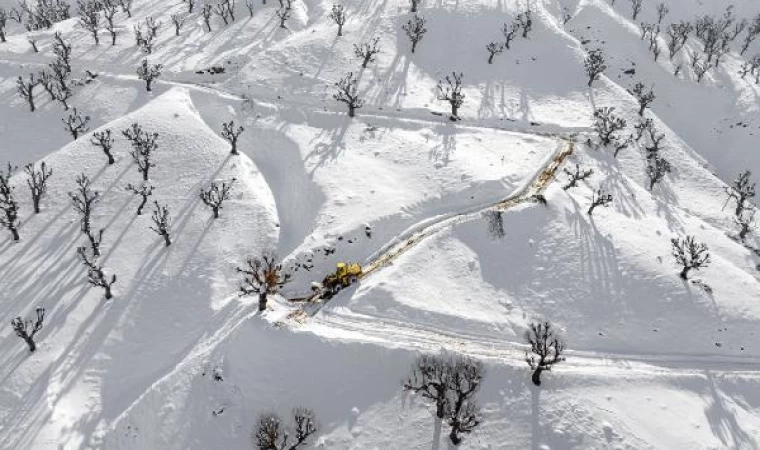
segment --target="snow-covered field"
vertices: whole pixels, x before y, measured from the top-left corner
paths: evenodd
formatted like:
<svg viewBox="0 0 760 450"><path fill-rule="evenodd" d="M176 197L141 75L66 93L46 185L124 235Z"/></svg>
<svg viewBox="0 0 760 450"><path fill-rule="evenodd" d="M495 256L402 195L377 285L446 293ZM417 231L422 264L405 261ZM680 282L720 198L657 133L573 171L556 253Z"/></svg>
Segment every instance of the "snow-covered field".
<svg viewBox="0 0 760 450"><path fill-rule="evenodd" d="M183 1L135 0L131 15L116 13L117 44L103 28L98 46L74 18L31 33L8 19L7 42L0 44L0 166L45 163L54 170L41 212L34 215L23 169L10 180L21 203L19 243L0 228L0 318L5 324L42 306L47 314L33 354L8 325L0 327L0 449L249 449L261 413L287 414L298 405L315 410L318 430L306 448L423 450L452 448L447 424L436 420L430 402L401 388L418 354L455 351L484 361L486 376L478 397L483 421L458 449L760 449L760 258L757 228L741 243L725 189L745 169L760 174L760 87L739 73L742 64L760 51L760 39L739 55L741 37L699 84L685 53L703 50L694 36L673 60L668 58L666 25L706 14L721 15L728 4L719 1L669 0L660 40L664 52L656 62L641 35L641 23L657 23L656 1L644 0L641 15L632 21L630 0L544 0L531 2L534 29L488 63L487 43L502 40L501 26L526 9L525 0L463 2L424 0L419 7L428 31L413 54L402 27L411 17L408 0L344 2L348 18L340 38L330 16L332 1L294 0L286 28L280 28L276 1L256 2L251 16L241 0L228 26L215 14L207 32L198 3L177 37L170 16L187 11ZM591 145L594 109L613 106L633 130L639 106L629 91L637 81L654 87L657 97L646 113L665 136L662 152L673 170L650 190L643 139L618 153ZM16 79L48 67L55 31L72 45L73 78L82 79L68 103L90 118L87 132L74 141L61 122L69 113L38 86L34 113L16 91ZM90 284L76 248L87 245L69 197L82 173L102 195L92 214L92 229L104 229L101 264L117 277L112 300ZM239 266L265 252L274 252L293 279L258 313L256 295L239 297ZM524 334L532 320L553 322L567 344L566 360L545 374L542 387L531 384ZM150 181L156 188L142 216L135 215L139 200L124 188L142 181L122 132L134 123L159 136ZM372 271L329 301L309 304L287 300L303 297L341 261L356 261ZM712 263L683 281L671 253L671 239L689 235L708 245ZM452 72L463 73L461 121L448 120L448 103L436 99L436 82ZM352 119L333 97L336 81L353 71L365 104ZM231 197L216 220L198 196L202 188L234 179ZM150 16L162 23L153 52L147 56L136 47L132 28ZM609 68L589 89L583 63L589 49L602 48ZM154 200L170 208L172 245L150 229ZM145 58L165 67L149 93L134 69ZM363 70L353 47L376 38L382 52ZM235 156L219 132L230 119L244 127ZM113 131L115 165L91 141L94 132ZM751 20L760 10L751 0L735 0L732 14ZM594 172L573 189L562 190L576 164ZM505 236L494 237L484 211L501 210ZM613 196L611 205L586 213L598 188Z"/></svg>

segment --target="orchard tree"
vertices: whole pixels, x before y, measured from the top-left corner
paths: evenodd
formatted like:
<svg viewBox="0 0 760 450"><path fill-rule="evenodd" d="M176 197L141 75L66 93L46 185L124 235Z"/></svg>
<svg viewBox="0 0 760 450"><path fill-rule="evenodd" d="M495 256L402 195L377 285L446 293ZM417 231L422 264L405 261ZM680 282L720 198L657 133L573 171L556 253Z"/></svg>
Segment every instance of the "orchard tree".
<svg viewBox="0 0 760 450"><path fill-rule="evenodd" d="M581 170L580 165L576 164L574 172L565 168L564 171L570 178L568 182L563 188L564 190L568 190L571 188L576 187L578 182L585 180L590 177L593 173L593 169Z"/></svg>
<svg viewBox="0 0 760 450"><path fill-rule="evenodd" d="M594 209L599 206L607 207L608 205L612 203L613 199L612 195L605 192L599 187L596 192L592 194L592 201L590 206L587 212L590 217L593 213Z"/></svg>
<svg viewBox="0 0 760 450"><path fill-rule="evenodd" d="M541 375L543 371L550 371L554 365L565 360L563 355L565 348L565 344L559 336L550 322L546 321L542 322L532 322L527 330L525 335L527 342L530 346L530 351L526 353L526 361L533 371L532 378L532 382L537 386L541 386Z"/></svg>
<svg viewBox="0 0 760 450"><path fill-rule="evenodd" d="M201 13L205 25L207 29L207 32L211 32L212 28L210 23L213 11L213 6L209 4L204 3L202 6Z"/></svg>
<svg viewBox="0 0 760 450"><path fill-rule="evenodd" d="M132 8L133 0L119 0L119 3L124 13L127 14L127 17L131 18L132 14L131 10Z"/></svg>
<svg viewBox="0 0 760 450"><path fill-rule="evenodd" d="M666 174L671 172L672 168L668 160L660 156L658 152L650 154L647 158L647 167L646 169L649 180L649 191L653 190L654 186L658 183L663 180Z"/></svg>
<svg viewBox="0 0 760 450"><path fill-rule="evenodd" d="M111 36L111 40L112 46L116 44L117 36L115 20L115 16L118 10L119 5L117 0L101 0L101 6L106 22L105 27Z"/></svg>
<svg viewBox="0 0 760 450"><path fill-rule="evenodd" d="M423 354L414 362L411 375L404 381L403 386L404 390L411 391L435 403L436 407L436 417L443 419L446 413L446 405L448 398L449 380L452 365L449 358L444 356Z"/></svg>
<svg viewBox="0 0 760 450"><path fill-rule="evenodd" d="M141 200L138 206L136 213L137 215L141 215L144 208L149 198L153 194L154 186L147 183L143 183L138 187L130 183L125 187L125 189L135 195L140 196Z"/></svg>
<svg viewBox="0 0 760 450"><path fill-rule="evenodd" d="M284 429L281 418L275 414L267 414L260 416L258 427L253 435L253 439L259 450L296 450L303 445L306 445L308 438L317 432L316 419L313 411L305 408L296 408L293 412L293 425L288 429Z"/></svg>
<svg viewBox="0 0 760 450"><path fill-rule="evenodd" d="M26 101L29 106L31 112L34 112L36 108L34 98L34 88L39 84L39 80L35 76L34 74L29 74L26 81L22 76L17 77L16 86L18 94Z"/></svg>
<svg viewBox="0 0 760 450"><path fill-rule="evenodd" d="M710 259L709 248L705 244L697 242L694 236L687 236L684 238L671 238L672 249L672 253L677 263L683 267L679 275L683 280L687 280L689 272L693 270L699 270L711 263Z"/></svg>
<svg viewBox="0 0 760 450"><path fill-rule="evenodd" d="M290 17L292 13L292 10L289 2L287 7L282 7L277 9L276 12L277 17L280 19L280 28L286 29L286 22Z"/></svg>
<svg viewBox="0 0 760 450"><path fill-rule="evenodd" d="M671 61L677 53L684 47L688 40L689 35L694 30L692 23L687 21L680 21L680 22L671 24L667 31L667 32L669 38L668 43L669 56Z"/></svg>
<svg viewBox="0 0 760 450"><path fill-rule="evenodd" d="M584 64L587 76L589 77L588 86L591 87L594 81L598 80L603 72L607 69L604 56L601 49L590 50L587 57L584 61Z"/></svg>
<svg viewBox="0 0 760 450"><path fill-rule="evenodd" d="M522 37L527 39L529 33L532 29L533 24L532 17L532 12L529 6L526 11L519 13L516 18L517 22L522 30Z"/></svg>
<svg viewBox="0 0 760 450"><path fill-rule="evenodd" d="M217 182L212 182L209 188L200 192L200 198L203 203L212 209L215 219L219 217L219 212L222 208L223 203L230 198L230 190L235 180L234 177L229 183L223 182L220 186Z"/></svg>
<svg viewBox="0 0 760 450"><path fill-rule="evenodd" d="M514 22L510 24L505 23L502 28L502 33L505 37L505 41L504 45L508 51L511 47L511 42L517 37L517 33L521 30L520 23Z"/></svg>
<svg viewBox="0 0 760 450"><path fill-rule="evenodd" d="M12 167L9 163L6 171L0 170L0 226L7 228L12 235L14 241L20 241L18 230L20 224L18 215L19 211L19 205L14 194L14 188L10 182L11 177L17 168Z"/></svg>
<svg viewBox="0 0 760 450"><path fill-rule="evenodd" d="M36 343L34 339L37 333L42 329L45 316L45 309L42 307L36 307L36 319L32 320L33 319L24 320L19 316L13 319L11 322L12 327L16 335L26 343L30 352L34 352L36 349Z"/></svg>
<svg viewBox="0 0 760 450"><path fill-rule="evenodd" d="M651 87L647 92L645 85L639 81L629 92L631 94L635 97L638 102L640 107L638 112L639 116L643 116L645 109L654 101L656 97Z"/></svg>
<svg viewBox="0 0 760 450"><path fill-rule="evenodd" d="M427 30L426 26L425 28L426 19L416 13L413 18L408 21L407 24L403 25L402 28L406 33L412 44L411 53L414 53L417 45L422 39Z"/></svg>
<svg viewBox="0 0 760 450"><path fill-rule="evenodd" d="M739 237L741 241L745 241L747 235L753 231L755 227L755 217L756 209L751 206L744 209L740 215L734 218L736 223L740 229L739 233Z"/></svg>
<svg viewBox="0 0 760 450"><path fill-rule="evenodd" d="M756 183L750 182L751 172L749 171L745 171L739 175L732 185L724 188L729 197L728 198L726 203L733 200L736 204L735 215L738 218L748 206L751 199L755 197L756 193Z"/></svg>
<svg viewBox="0 0 760 450"><path fill-rule="evenodd" d="M465 95L461 92L462 88L462 81L463 75L460 71L459 75L453 71L451 76L446 76L445 79L447 85L445 87L440 79L437 86L438 93L437 98L440 100L446 101L450 104L451 112L450 120L459 120L458 111L465 99Z"/></svg>
<svg viewBox="0 0 760 450"><path fill-rule="evenodd" d="M632 13L632 19L635 21L640 13L641 12L643 0L629 0L631 1Z"/></svg>
<svg viewBox="0 0 760 450"><path fill-rule="evenodd" d="M90 234L91 230L91 222L92 212L94 208L100 201L100 192L92 189L91 185L91 181L87 175L83 173L76 178L76 183L77 187L75 191L70 191L68 194L72 202L72 206L76 212L80 215L80 229L85 234Z"/></svg>
<svg viewBox="0 0 760 450"><path fill-rule="evenodd" d="M285 284L289 282L291 275L287 273L283 273L282 265L277 262L277 258L271 253L265 253L260 257L248 258L246 262L246 267L241 268L237 267L237 272L243 274L243 283L239 289L241 296L254 294L258 294L259 304L259 311L266 310L268 296L276 294Z"/></svg>
<svg viewBox="0 0 760 450"><path fill-rule="evenodd" d="M378 45L379 41L379 38L375 38L367 43L359 45L354 44L354 51L356 56L362 60L362 68L367 68L368 64L374 62L376 54L380 53L380 49Z"/></svg>
<svg viewBox="0 0 760 450"><path fill-rule="evenodd" d="M489 53L488 64L492 64L495 55L502 53L504 49L504 44L502 43L492 42L488 44L487 43L486 48Z"/></svg>
<svg viewBox="0 0 760 450"><path fill-rule="evenodd" d="M80 25L92 35L96 45L99 45L99 31L101 26L100 19L100 12L102 5L100 1L96 0L77 0L79 21Z"/></svg>
<svg viewBox="0 0 760 450"><path fill-rule="evenodd" d="M182 27L184 24L187 17L186 15L182 14L174 14L172 15L171 16L171 20L174 26L175 30L175 36L180 36L180 32Z"/></svg>
<svg viewBox="0 0 760 450"><path fill-rule="evenodd" d="M133 123L131 127L121 132L131 143L133 148L130 154L143 177L143 181L148 181L150 168L155 167L155 162L152 161L153 154L158 147L157 140L160 134L144 132L139 124Z"/></svg>
<svg viewBox="0 0 760 450"><path fill-rule="evenodd" d="M114 141L111 135L111 129L107 129L100 132L95 132L92 136L91 143L95 146L99 147L108 158L108 164L111 165L115 163L115 160L112 154L112 149Z"/></svg>
<svg viewBox="0 0 760 450"><path fill-rule="evenodd" d="M155 207L152 216L152 220L154 225L149 228L164 239L165 247L169 247L171 245L170 232L171 222L169 209L167 205L161 205L158 201L154 201L154 205Z"/></svg>
<svg viewBox="0 0 760 450"><path fill-rule="evenodd" d="M35 215L36 214L40 213L40 204L43 197L47 194L48 180L52 175L52 168L47 167L46 163L44 161L40 163L39 170L35 169L34 164L29 164L25 166L25 171L27 175L27 184L30 190Z"/></svg>
<svg viewBox="0 0 760 450"><path fill-rule="evenodd" d="M150 65L147 59L143 59L141 65L137 67L136 72L139 79L145 81L146 85L146 89L148 92L152 91L152 83L161 75L162 71L163 65L157 64Z"/></svg>
<svg viewBox="0 0 760 450"><path fill-rule="evenodd" d="M483 380L484 374L483 363L467 357L457 357L453 360L447 381L447 395L445 416L451 429L449 437L454 445L459 445L462 440L462 434L470 434L483 420L480 410L474 398L478 391Z"/></svg>
<svg viewBox="0 0 760 450"><path fill-rule="evenodd" d="M349 72L346 76L335 83L335 87L339 90L333 96L336 101L344 103L348 106L348 117L355 117L355 110L364 107L364 102L358 92L358 78L353 77L353 72Z"/></svg>
<svg viewBox="0 0 760 450"><path fill-rule="evenodd" d="M621 132L626 128L627 123L624 119L614 115L615 107L603 107L595 110L593 115L594 119L594 128L598 136L600 144L605 147L614 147L615 151L614 156L616 157L621 150L627 147L629 142L621 136Z"/></svg>
<svg viewBox="0 0 760 450"><path fill-rule="evenodd" d="M86 247L78 247L77 252L82 262L88 268L88 283L93 286L103 288L104 290L106 300L110 300L113 296L112 291L112 286L117 282L117 276L114 274L108 275L102 266L99 264L95 255L89 255L87 251Z"/></svg>
<svg viewBox="0 0 760 450"><path fill-rule="evenodd" d="M221 134L221 136L231 144L231 154L238 155L238 151L237 146L238 139L244 130L244 127L240 126L235 130L235 124L233 120L228 121L230 122L223 123L223 128Z"/></svg>
<svg viewBox="0 0 760 450"><path fill-rule="evenodd" d="M89 130L88 125L90 118L89 116L82 116L77 108L73 108L72 112L65 119L61 119L66 126L66 129L71 135L74 140L78 139L81 134L85 133Z"/></svg>
<svg viewBox="0 0 760 450"><path fill-rule="evenodd" d="M337 35L342 37L342 30L344 25L346 21L346 13L343 5L333 4L331 13L329 17L338 25L338 31Z"/></svg>
<svg viewBox="0 0 760 450"><path fill-rule="evenodd" d="M0 8L0 43L5 43L6 41L6 28L7 24L8 14L3 8Z"/></svg>

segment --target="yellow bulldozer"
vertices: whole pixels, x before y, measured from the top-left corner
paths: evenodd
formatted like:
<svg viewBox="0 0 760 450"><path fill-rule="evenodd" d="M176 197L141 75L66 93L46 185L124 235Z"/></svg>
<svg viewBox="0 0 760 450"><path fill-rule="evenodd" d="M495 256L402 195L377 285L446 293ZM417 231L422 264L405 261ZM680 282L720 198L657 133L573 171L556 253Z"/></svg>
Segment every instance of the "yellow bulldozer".
<svg viewBox="0 0 760 450"><path fill-rule="evenodd" d="M314 290L321 291L321 296L327 300L342 289L356 283L358 279L362 274L362 267L357 263L348 263L342 262L337 264L335 272L327 275L321 284L317 283L313 286Z"/></svg>

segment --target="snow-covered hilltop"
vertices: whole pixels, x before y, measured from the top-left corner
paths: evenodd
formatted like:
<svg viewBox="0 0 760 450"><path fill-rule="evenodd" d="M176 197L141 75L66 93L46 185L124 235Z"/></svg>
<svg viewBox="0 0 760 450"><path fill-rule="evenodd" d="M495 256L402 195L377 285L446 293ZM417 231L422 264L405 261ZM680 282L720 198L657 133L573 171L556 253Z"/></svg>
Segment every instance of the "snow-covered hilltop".
<svg viewBox="0 0 760 450"><path fill-rule="evenodd" d="M0 402L0 449L293 449L298 440L293 416L304 418L302 449L760 449L760 232L754 222L753 184L760 179L760 55L760 8L751 1L615 0L321 2L316 0L112 1L83 0L67 9L65 0L28 1L28 11L11 0L0 0L0 227ZM563 359L552 365L557 346L550 346L538 387L532 381L526 332L545 320L560 339ZM446 382L439 411L419 383L435 376L413 372L415 366L457 360L435 372ZM340 262L359 262L362 274L344 276L346 286L330 298L328 276ZM36 214L29 184L46 185ZM475 394L456 397L474 382ZM264 442L279 431L274 447Z"/></svg>

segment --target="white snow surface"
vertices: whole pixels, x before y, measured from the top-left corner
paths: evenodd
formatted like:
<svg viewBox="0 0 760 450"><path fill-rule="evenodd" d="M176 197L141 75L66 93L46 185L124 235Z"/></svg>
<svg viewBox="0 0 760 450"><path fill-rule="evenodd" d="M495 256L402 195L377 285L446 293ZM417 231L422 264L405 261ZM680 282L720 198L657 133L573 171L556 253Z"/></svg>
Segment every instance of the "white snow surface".
<svg viewBox="0 0 760 450"><path fill-rule="evenodd" d="M633 22L628 0L544 0L532 2L535 26L528 39L518 38L489 65L485 44L502 39L501 26L525 8L525 0L422 1L420 9L429 30L413 55L401 25L411 17L407 0L348 2L344 36L337 38L329 0L295 0L287 29L279 28L275 1L255 5L253 16L237 1L236 20L226 27L216 16L208 33L197 8L176 37L169 17L187 9L182 2L135 0L131 19L119 12L117 45L102 29L100 46L73 19L30 33L9 20L7 42L0 45L0 164L24 165L43 161L54 169L41 214L33 214L23 170L12 181L22 205L19 243L0 229L0 318L31 317L37 305L47 308L45 324L32 355L8 325L0 327L0 449L206 450L255 448L251 436L260 413L274 412L284 417L297 405L314 409L320 429L307 448L367 450L451 450L447 426L436 421L429 402L400 388L419 352L456 351L483 360L487 374L478 398L484 422L458 446L463 449L760 449L760 257L740 243L724 189L741 170L759 172L760 87L737 73L743 61L760 50L757 41L743 57L735 49L698 84L682 53L670 62L666 47L656 63L640 35L640 22L656 22L656 1L646 0L640 18ZM636 100L626 92L638 81L654 86L657 97L647 114L666 135L664 153L674 171L649 191L643 147L637 143L619 153L587 146L595 107L612 106L633 125L638 118ZM83 78L85 68L99 77L76 88L70 104L90 117L89 131L73 142L60 121L68 114L39 88L34 114L16 93L15 80L50 63L53 31L73 44L74 77ZM103 198L93 212L93 228L104 230L102 263L118 277L111 301L89 285L75 248L87 244L68 196L78 175L87 174ZM172 246L150 230L152 203L137 217L137 200L124 186L142 181L121 132L135 122L159 134L152 200L170 207ZM287 299L303 296L341 260L370 264L392 247L424 230L424 238L328 302L305 306ZM293 278L260 314L254 297L239 297L237 267L268 250L276 253ZM552 321L568 343L567 360L545 374L542 388L533 387L525 359L524 331L536 318ZM527 200L503 211L505 237L491 237L481 211L498 202L521 195L572 140L575 148L545 190L546 206ZM135 47L131 28L149 16L163 23L150 59L166 67L150 93L133 69L146 56ZM693 235L710 247L712 263L683 282L671 255L670 238ZM465 73L461 121L449 121L446 103L436 100L436 82L453 71ZM349 71L358 76L365 104L352 119L332 97L335 82ZM725 10L723 1L670 0L665 24ZM202 187L234 179L232 194L216 220L198 197ZM599 47L607 54L609 69L590 89L582 67L587 50ZM363 71L352 46L378 37L382 52ZM90 141L92 133L110 129L115 137L113 166ZM236 157L218 132L231 119L245 127ZM579 164L595 173L567 192L564 170ZM614 196L613 204L586 214L592 195L600 187ZM734 14L748 19L760 12L754 1L734 0ZM214 66L226 69L221 75L203 72ZM692 38L687 49L698 52L701 44ZM677 63L685 63L679 78L672 75ZM32 52L29 39L36 39L41 52ZM756 233L746 243L760 248Z"/></svg>

